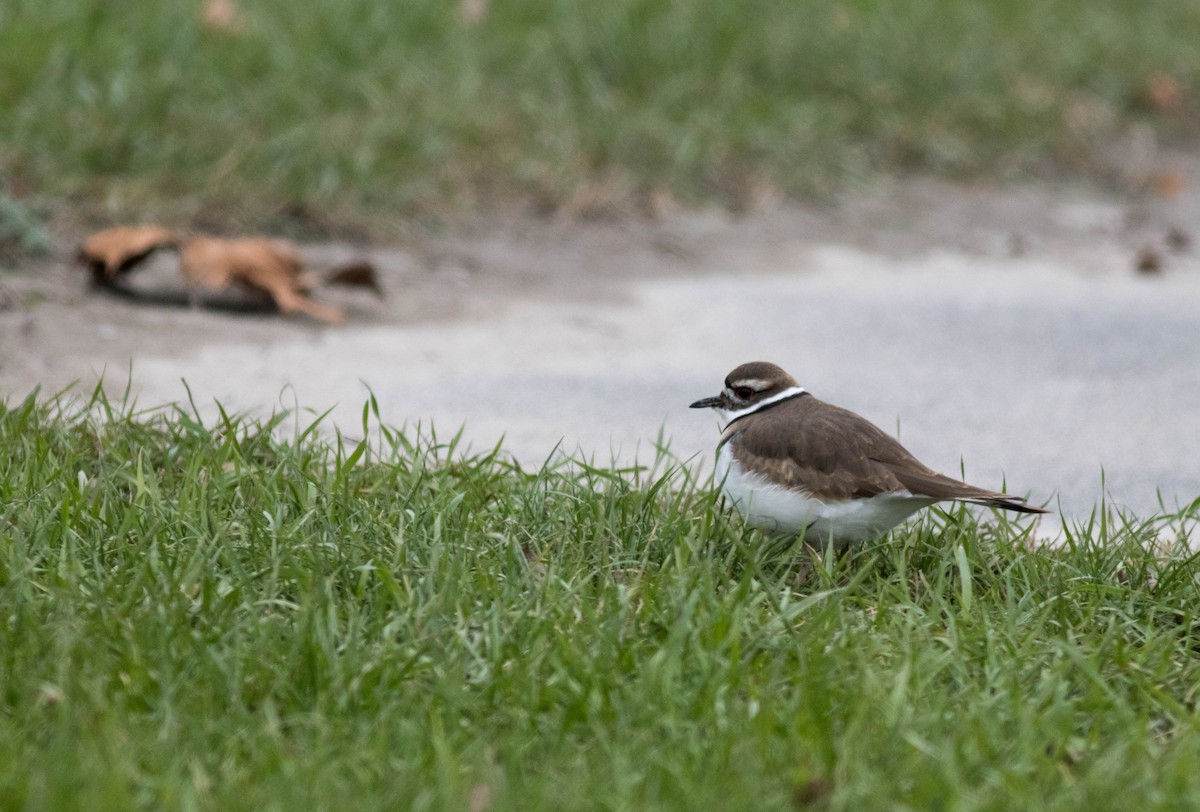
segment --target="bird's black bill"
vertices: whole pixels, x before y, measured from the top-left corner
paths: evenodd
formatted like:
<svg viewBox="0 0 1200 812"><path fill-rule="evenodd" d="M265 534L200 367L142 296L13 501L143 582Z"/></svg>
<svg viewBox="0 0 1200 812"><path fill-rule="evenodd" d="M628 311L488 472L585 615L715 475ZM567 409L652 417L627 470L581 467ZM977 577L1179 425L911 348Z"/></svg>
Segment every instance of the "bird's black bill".
<svg viewBox="0 0 1200 812"><path fill-rule="evenodd" d="M689 408L714 408L722 406L722 401L720 397L709 397L690 404Z"/></svg>

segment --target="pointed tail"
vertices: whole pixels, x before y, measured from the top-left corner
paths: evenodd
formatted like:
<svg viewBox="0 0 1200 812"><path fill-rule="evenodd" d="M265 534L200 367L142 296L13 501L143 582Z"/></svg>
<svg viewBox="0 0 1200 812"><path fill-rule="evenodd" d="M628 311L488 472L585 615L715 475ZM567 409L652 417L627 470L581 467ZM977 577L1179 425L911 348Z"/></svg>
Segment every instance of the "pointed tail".
<svg viewBox="0 0 1200 812"><path fill-rule="evenodd" d="M1053 511L1025 504L1025 499L1004 495L997 495L981 498L975 498L964 500L973 503L1020 513L1033 514L1048 514Z"/></svg>

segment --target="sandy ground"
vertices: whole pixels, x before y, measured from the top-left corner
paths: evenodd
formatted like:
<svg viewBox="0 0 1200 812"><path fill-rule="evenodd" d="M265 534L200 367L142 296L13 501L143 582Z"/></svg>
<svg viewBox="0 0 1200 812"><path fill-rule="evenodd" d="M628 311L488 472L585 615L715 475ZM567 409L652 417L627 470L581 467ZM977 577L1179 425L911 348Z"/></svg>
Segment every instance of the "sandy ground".
<svg viewBox="0 0 1200 812"><path fill-rule="evenodd" d="M820 207L779 206L741 218L714 211L678 211L657 222L572 224L514 219L387 250L360 251L348 246L306 246L316 265L368 252L381 270L386 299L350 293L327 297L350 308L347 326L332 328L277 316L140 305L89 290L64 244L61 259L0 273L0 398L93 385L102 374L110 390L131 384L142 407L181 400L185 381L200 404L260 412L297 405L314 413L333 406L332 423L358 434L363 401L373 391L389 424L436 425L441 436L463 427L474 447L489 446L502 436L510 453L532 466L559 447L602 461L647 459L661 431L677 455L706 465L716 436L715 417L685 408L694 399L716 393L727 370L744 360L773 360L790 369L811 392L871 417L933 466L1052 503L1070 518L1083 518L1103 498L1142 514L1200 497L1200 251L1188 242L1200 233L1200 194L1126 199L1060 188L973 189L917 180ZM139 275L138 285L172 291L174 264L167 256ZM1153 274L1135 270L1146 253L1161 267ZM1179 171L1200 182L1192 162Z"/></svg>

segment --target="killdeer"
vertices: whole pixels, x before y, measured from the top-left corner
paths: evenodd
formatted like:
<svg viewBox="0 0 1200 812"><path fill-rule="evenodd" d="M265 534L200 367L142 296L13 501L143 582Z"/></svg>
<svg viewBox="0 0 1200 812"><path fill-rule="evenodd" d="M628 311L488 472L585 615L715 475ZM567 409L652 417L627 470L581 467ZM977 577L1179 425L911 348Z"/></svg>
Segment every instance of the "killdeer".
<svg viewBox="0 0 1200 812"><path fill-rule="evenodd" d="M770 533L803 535L810 544L842 546L882 535L916 511L941 501L958 500L1024 513L1048 513L1013 496L976 487L935 472L916 459L899 442L859 415L815 398L780 367L763 361L740 365L727 376L721 394L691 403L690 408L715 408L726 421L718 446L716 476L725 493L750 524Z"/></svg>

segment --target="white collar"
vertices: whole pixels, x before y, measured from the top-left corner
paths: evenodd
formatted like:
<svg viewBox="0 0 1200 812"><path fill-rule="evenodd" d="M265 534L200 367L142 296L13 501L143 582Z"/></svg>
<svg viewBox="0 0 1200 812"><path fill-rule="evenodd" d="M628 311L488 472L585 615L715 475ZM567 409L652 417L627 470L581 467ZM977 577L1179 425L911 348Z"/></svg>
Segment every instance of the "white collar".
<svg viewBox="0 0 1200 812"><path fill-rule="evenodd" d="M726 425L780 401L807 393L804 388L797 386L792 386L768 398L739 410L733 411L719 410L726 421Z"/></svg>

